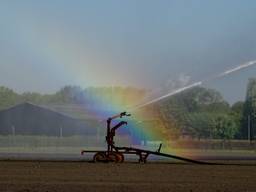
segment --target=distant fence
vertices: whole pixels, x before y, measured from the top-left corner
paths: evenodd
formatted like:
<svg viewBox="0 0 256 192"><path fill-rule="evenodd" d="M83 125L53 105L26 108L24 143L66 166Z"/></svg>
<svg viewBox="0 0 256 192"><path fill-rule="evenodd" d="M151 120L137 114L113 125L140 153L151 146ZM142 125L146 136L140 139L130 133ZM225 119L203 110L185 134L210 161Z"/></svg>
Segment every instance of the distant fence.
<svg viewBox="0 0 256 192"><path fill-rule="evenodd" d="M189 139L182 139L180 140L167 142L166 145L168 145L176 148L195 149L206 149L204 150L211 149L218 149L237 150L256 150L256 141L240 140L211 140L203 139L199 140Z"/></svg>
<svg viewBox="0 0 256 192"><path fill-rule="evenodd" d="M28 149L45 148L54 148L63 147L61 148L68 147L81 147L91 147L89 148L98 147L104 147L106 144L105 140L105 136L76 136L64 137L42 136L28 136L18 135L14 136L10 135L11 136L0 136L0 149L16 148ZM118 137L116 142L120 144L127 145L131 142L130 141L128 137L120 137L119 139Z"/></svg>
<svg viewBox="0 0 256 192"><path fill-rule="evenodd" d="M102 135L98 136L79 136L61 137L39 136L29 136L17 135L15 136L12 135L8 136L0 136L0 152L3 151L7 152L18 151L22 152L25 151L35 151L43 149L46 151L51 150L59 150L59 148L65 149L80 148L102 148L106 146L105 138L106 137ZM182 149L189 149L212 150L256 150L256 142L254 141L251 142L247 140L225 140L227 141L219 140L205 140L181 139L178 140L163 142L163 148ZM129 136L118 136L115 140L116 146L132 146L132 141ZM142 141L141 143L142 147L154 148L155 150L163 141Z"/></svg>

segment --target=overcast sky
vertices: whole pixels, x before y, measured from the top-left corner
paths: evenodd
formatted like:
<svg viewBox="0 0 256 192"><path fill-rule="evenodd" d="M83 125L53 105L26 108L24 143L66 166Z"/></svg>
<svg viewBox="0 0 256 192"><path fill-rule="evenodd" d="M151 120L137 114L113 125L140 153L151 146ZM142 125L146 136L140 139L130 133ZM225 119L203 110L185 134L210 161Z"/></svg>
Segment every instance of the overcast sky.
<svg viewBox="0 0 256 192"><path fill-rule="evenodd" d="M46 0L40 1L0 0L0 85L7 86L19 92L28 91L38 91L44 93L51 93L63 86L69 84L74 84L82 87L119 85L143 87L157 90L161 87L168 87L175 80L194 81L201 80L248 61L256 59L256 1L252 0L200 0L153 0L93 0L89 1L83 0ZM244 98L248 78L256 76L256 67L254 66L207 84L203 86L215 88L220 91L228 101L233 102Z"/></svg>

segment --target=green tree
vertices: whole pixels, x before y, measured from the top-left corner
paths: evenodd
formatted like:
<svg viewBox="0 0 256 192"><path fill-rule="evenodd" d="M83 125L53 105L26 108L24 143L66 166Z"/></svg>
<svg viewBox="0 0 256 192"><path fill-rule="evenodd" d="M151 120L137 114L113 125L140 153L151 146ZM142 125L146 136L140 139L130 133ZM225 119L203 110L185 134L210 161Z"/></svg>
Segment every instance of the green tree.
<svg viewBox="0 0 256 192"><path fill-rule="evenodd" d="M220 108L220 106L224 108L225 109L227 109L229 106L224 100L220 93L215 90L202 87L196 87L192 89L190 89L188 90L175 96L176 97L178 97L181 102L184 106L188 112L196 112L208 110L215 106L216 109Z"/></svg>
<svg viewBox="0 0 256 192"><path fill-rule="evenodd" d="M191 134L199 139L202 138L212 138L213 131L215 124L214 119L212 114L208 113L203 113L199 112L201 113L192 113L188 114L186 120L186 124L185 122L188 131L192 133Z"/></svg>
<svg viewBox="0 0 256 192"><path fill-rule="evenodd" d="M10 107L14 105L18 102L19 96L19 95L12 90L8 88L4 87L0 87L0 109L4 109Z"/></svg>
<svg viewBox="0 0 256 192"><path fill-rule="evenodd" d="M39 104L43 102L43 96L41 94L37 93L33 92L35 93L28 92L23 93L20 97L20 101L23 102L29 102L37 104Z"/></svg>
<svg viewBox="0 0 256 192"><path fill-rule="evenodd" d="M62 88L61 89L61 90L56 93L52 98L52 102L55 103L65 103L65 104L80 103L83 99L83 95L84 95L83 91L80 87L76 86L66 86Z"/></svg>
<svg viewBox="0 0 256 192"><path fill-rule="evenodd" d="M247 139L249 134L252 137L249 139L253 139L256 135L256 78L250 78L247 87L246 99L244 107L243 117L243 121L242 134L243 138ZM247 132L250 130L250 133ZM247 128L249 127L250 129Z"/></svg>
<svg viewBox="0 0 256 192"><path fill-rule="evenodd" d="M231 112L230 115L233 120L238 128L238 131L235 137L235 138L239 139L242 138L242 125L243 115L244 107L244 103L243 101L239 101L235 103L234 103L231 108Z"/></svg>
<svg viewBox="0 0 256 192"><path fill-rule="evenodd" d="M238 128L236 124L230 116L226 114L224 114L216 116L215 121L214 134L215 138L220 139L226 140L227 139L233 139L236 134L237 134Z"/></svg>
<svg viewBox="0 0 256 192"><path fill-rule="evenodd" d="M201 87L196 87L186 91L169 98L159 104L161 110L165 117L163 118L167 122L166 124L176 125L177 128L183 131L189 132L193 135L199 138L207 138L212 136L213 119L217 114L221 114L230 113L230 107L228 103L224 100L220 93L212 89L208 89ZM175 123L172 122L175 121Z"/></svg>

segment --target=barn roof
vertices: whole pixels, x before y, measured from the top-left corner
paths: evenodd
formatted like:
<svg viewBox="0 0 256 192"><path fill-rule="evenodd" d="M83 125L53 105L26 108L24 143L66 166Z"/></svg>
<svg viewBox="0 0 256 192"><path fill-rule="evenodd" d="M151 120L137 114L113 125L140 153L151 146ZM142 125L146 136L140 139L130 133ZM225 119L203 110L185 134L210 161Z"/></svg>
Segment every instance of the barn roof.
<svg viewBox="0 0 256 192"><path fill-rule="evenodd" d="M74 119L77 119L73 117L68 115L69 114L65 114L58 111L56 111L45 106L36 105L32 103L28 102L23 102L25 103L18 104L6 109L0 111L0 116L3 113L12 111L18 108L23 107L27 108L28 107L36 108L41 109L47 111L51 113L55 113L63 117Z"/></svg>
<svg viewBox="0 0 256 192"><path fill-rule="evenodd" d="M0 134L6 135L12 133L12 127L16 127L15 128L17 134L34 135L48 135L55 136L59 134L60 127L63 128L63 133L65 136L85 134L90 134L95 133L96 127L99 126L99 122L92 120L78 119L68 115L48 108L43 106L36 105L31 103L26 102L14 106L4 110L0 111Z"/></svg>
<svg viewBox="0 0 256 192"><path fill-rule="evenodd" d="M40 107L43 107L50 110L60 113L73 118L83 120L98 120L98 118L94 115L91 114L85 107L75 104L50 104L46 105L40 105Z"/></svg>

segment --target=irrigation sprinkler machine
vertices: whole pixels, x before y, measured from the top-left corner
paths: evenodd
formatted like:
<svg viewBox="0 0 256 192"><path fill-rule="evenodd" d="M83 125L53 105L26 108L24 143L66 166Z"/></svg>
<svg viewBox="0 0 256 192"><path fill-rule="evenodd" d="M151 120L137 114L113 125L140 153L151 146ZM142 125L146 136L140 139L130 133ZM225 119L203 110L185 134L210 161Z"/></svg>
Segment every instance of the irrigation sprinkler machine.
<svg viewBox="0 0 256 192"><path fill-rule="evenodd" d="M122 112L122 113L113 116L107 119L107 136L106 134L107 149L105 150L83 150L81 151L81 155L83 155L87 153L95 153L93 159L94 162L108 162L123 163L125 159L125 154L127 154L132 155L130 154L136 155L140 158L138 158L139 163L146 163L149 156L149 155L153 155L170 158L183 161L189 162L191 163L204 164L204 162L202 162L182 157L169 154L163 153L161 151L162 144L160 144L159 148L155 151L146 150L137 148L129 147L121 147L115 146L115 144L114 139L116 130L123 126L129 124L125 121L121 121L115 125L112 125L112 121L115 119L124 117L125 116L130 116L132 115L126 112Z"/></svg>
<svg viewBox="0 0 256 192"><path fill-rule="evenodd" d="M94 162L115 162L120 163L124 162L124 154L133 154L139 156L139 162L146 163L149 155L153 155L171 158L183 161L200 164L212 164L214 163L203 162L199 161L169 154L161 153L162 144L161 143L157 151L153 151L135 148L129 147L119 147L115 146L114 138L116 130L124 125L128 125L126 121L121 121L115 125L112 126L112 120L126 116L132 116L125 112L121 113L107 119L107 136L106 134L107 150L105 151L97 151L83 150L81 153L82 155L86 153L95 153L94 158ZM176 90L167 94L152 100L144 104L135 107L134 110L140 108L147 106L169 97L177 94L191 88L199 86L203 83L217 79L231 74L237 71L256 65L256 60L250 61L228 70L209 78L202 81L197 82Z"/></svg>

